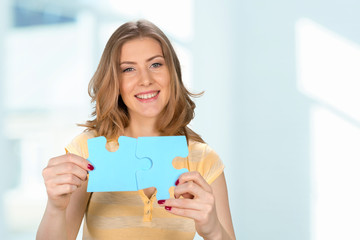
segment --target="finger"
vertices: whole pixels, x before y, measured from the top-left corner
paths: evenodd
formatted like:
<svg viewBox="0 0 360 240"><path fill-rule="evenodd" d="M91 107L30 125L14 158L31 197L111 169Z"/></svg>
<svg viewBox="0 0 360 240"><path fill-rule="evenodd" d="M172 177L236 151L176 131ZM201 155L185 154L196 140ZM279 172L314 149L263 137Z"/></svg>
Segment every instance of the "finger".
<svg viewBox="0 0 360 240"><path fill-rule="evenodd" d="M180 184L176 187L174 189L174 194L175 198L179 198L182 195L190 196L187 194L191 194L194 198L196 198L207 193L207 192L196 183L192 181L191 181Z"/></svg>
<svg viewBox="0 0 360 240"><path fill-rule="evenodd" d="M203 207L201 203L195 200L185 199L168 199L158 205L163 206L180 208L197 210L201 210Z"/></svg>
<svg viewBox="0 0 360 240"><path fill-rule="evenodd" d="M93 170L94 169L90 162L87 160L81 157L74 154L68 153L67 154L53 158L49 160L48 166L52 166L67 162L71 162L77 165L87 171L89 170Z"/></svg>
<svg viewBox="0 0 360 240"><path fill-rule="evenodd" d="M72 174L64 174L60 175L50 181L49 184L58 185L62 185L67 184L74 185L78 187L80 187L82 185L83 181L76 176Z"/></svg>
<svg viewBox="0 0 360 240"><path fill-rule="evenodd" d="M68 163L63 163L59 165L56 166L55 173L58 175L68 174L72 174L76 176L80 179L82 180L86 180L86 179L88 172L82 168L77 165L73 164L74 163L66 162Z"/></svg>
<svg viewBox="0 0 360 240"><path fill-rule="evenodd" d="M193 219L197 221L199 221L202 215L201 211L191 209L187 209L172 207L165 207L166 210L171 213L175 215L189 218Z"/></svg>
<svg viewBox="0 0 360 240"><path fill-rule="evenodd" d="M87 171L75 164L71 162L66 162L59 164L45 168L43 171L43 175L45 180L51 179L57 175L70 174L72 174L76 176L83 181L87 179Z"/></svg>
<svg viewBox="0 0 360 240"><path fill-rule="evenodd" d="M212 188L211 187L201 175L199 172L195 171L193 171L184 173L182 175L181 174L178 180L179 181L179 185L184 183L187 182L192 181L194 182L203 188L205 191L212 192Z"/></svg>

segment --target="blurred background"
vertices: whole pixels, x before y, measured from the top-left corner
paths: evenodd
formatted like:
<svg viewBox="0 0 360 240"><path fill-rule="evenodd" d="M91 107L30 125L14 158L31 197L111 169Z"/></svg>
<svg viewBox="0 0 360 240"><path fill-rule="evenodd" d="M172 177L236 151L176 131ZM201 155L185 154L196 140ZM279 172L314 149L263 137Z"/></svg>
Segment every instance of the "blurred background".
<svg viewBox="0 0 360 240"><path fill-rule="evenodd" d="M47 197L41 173L49 158L64 153L64 146L76 135L83 131L75 124L84 122L90 117L91 107L87 93L87 84L96 68L107 39L118 26L127 21L145 18L155 23L169 36L177 51L182 65L185 85L193 92L205 91L205 96L196 100L197 108L192 127L218 152L226 166L225 173L227 179L232 216L237 238L247 240L317 240L360 239L360 13L360 2L356 0L284 0L264 1L260 0L220 1L210 0L154 1L136 0L129 1L111 0L98 1L92 0L0 0L0 204L0 239L33 240L44 210Z"/></svg>

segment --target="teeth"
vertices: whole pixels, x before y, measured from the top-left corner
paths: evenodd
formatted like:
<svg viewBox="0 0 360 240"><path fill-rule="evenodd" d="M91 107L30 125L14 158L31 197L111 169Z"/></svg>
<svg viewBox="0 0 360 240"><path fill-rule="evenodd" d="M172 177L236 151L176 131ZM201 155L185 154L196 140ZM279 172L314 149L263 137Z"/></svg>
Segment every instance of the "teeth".
<svg viewBox="0 0 360 240"><path fill-rule="evenodd" d="M155 93L143 94L136 95L137 98L143 99L147 99L155 97L158 93L159 92L153 92Z"/></svg>

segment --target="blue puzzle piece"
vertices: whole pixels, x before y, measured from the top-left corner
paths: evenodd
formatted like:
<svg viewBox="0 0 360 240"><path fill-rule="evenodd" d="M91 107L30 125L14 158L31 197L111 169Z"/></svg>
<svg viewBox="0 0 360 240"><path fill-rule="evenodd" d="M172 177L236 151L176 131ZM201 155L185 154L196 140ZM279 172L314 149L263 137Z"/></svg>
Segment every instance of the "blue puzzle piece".
<svg viewBox="0 0 360 240"><path fill-rule="evenodd" d="M142 189L150 187L156 187L158 191L156 195L157 199L167 199L170 197L169 190L170 186L175 186L175 183L181 174L189 171L186 169L182 169L178 170L173 167L172 160L176 157L186 157L188 154L188 148L186 138L185 136L163 136L159 137L139 137L137 145L136 154L137 158L147 158L152 160L152 167L145 171L141 170L136 173L137 180L139 189Z"/></svg>
<svg viewBox="0 0 360 240"><path fill-rule="evenodd" d="M172 165L172 162L175 157L186 157L188 154L187 142L185 136L155 137L141 137L138 139L122 136L118 138L119 148L116 152L110 152L105 148L106 142L105 137L101 137L93 138L88 140L89 161L94 165L95 169L89 173L88 192L126 191L136 191L144 188L153 187L157 187L157 199L165 199L169 198L169 189L175 182L181 174L188 171L187 169L176 170Z"/></svg>
<svg viewBox="0 0 360 240"><path fill-rule="evenodd" d="M93 164L94 170L89 172L89 178L87 191L90 192L126 191L137 191L138 189L136 178L136 172L140 169L147 169L151 167L151 161L140 161L135 155L137 140L138 139L122 136L118 138L119 148L116 152L109 152L105 147L107 141L105 137L97 137L88 140L89 161Z"/></svg>

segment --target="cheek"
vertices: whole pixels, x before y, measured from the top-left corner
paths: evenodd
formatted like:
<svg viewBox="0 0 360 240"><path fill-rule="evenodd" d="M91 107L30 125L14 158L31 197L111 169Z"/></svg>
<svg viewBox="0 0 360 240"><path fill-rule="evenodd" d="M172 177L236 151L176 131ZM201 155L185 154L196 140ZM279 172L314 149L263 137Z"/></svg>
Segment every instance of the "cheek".
<svg viewBox="0 0 360 240"><path fill-rule="evenodd" d="M124 81L120 84L120 94L124 97L128 97L129 94L131 94L132 88L132 87L131 83Z"/></svg>
<svg viewBox="0 0 360 240"><path fill-rule="evenodd" d="M168 91L170 91L170 77L169 73L165 75L162 79L162 86Z"/></svg>

